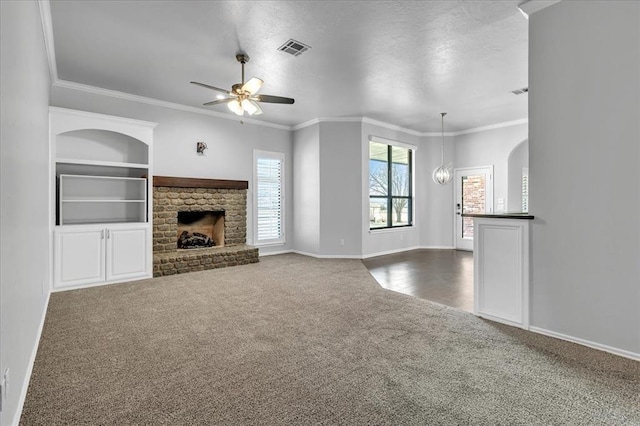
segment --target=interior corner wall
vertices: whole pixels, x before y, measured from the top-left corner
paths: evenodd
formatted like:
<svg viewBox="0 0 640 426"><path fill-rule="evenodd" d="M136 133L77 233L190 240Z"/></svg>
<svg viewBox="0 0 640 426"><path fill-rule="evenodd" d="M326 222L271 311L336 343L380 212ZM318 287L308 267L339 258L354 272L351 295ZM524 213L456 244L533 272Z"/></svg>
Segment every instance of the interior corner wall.
<svg viewBox="0 0 640 426"><path fill-rule="evenodd" d="M334 256L349 256L360 257L362 250L362 236L361 232L362 190L361 143L360 145L361 122L320 122L319 129L320 215L319 254Z"/></svg>
<svg viewBox="0 0 640 426"><path fill-rule="evenodd" d="M9 369L9 384L0 415L0 425L17 425L26 393L33 359L37 348L41 324L44 319L49 291L49 214L48 201L49 143L48 114L50 79L38 2L33 1L0 1L0 313L0 377Z"/></svg>
<svg viewBox="0 0 640 426"><path fill-rule="evenodd" d="M508 204L508 163L509 155L516 146L528 138L528 123L518 125L455 136L455 168L463 168L487 166L494 165L493 212L506 211ZM502 198L502 209L498 208Z"/></svg>
<svg viewBox="0 0 640 426"><path fill-rule="evenodd" d="M531 212L535 217L532 228L532 326L640 356L640 209L640 193L638 189L640 170L640 2L636 1L562 1L531 15L529 23L530 56L529 61L530 190Z"/></svg>
<svg viewBox="0 0 640 426"><path fill-rule="evenodd" d="M254 232L253 209L253 149L284 153L285 159L285 233L286 244L282 246L260 247L260 253L290 250L293 244L289 237L293 232L293 202L293 174L292 134L288 129L280 129L233 120L197 113L184 111L54 86L52 93L52 105L67 108L149 121L159 123L154 130L153 155L153 170L156 175L217 179L244 180L249 181L249 189L247 193L247 243L252 245ZM196 150L196 142L205 142L208 147L204 155L197 155Z"/></svg>
<svg viewBox="0 0 640 426"><path fill-rule="evenodd" d="M420 237L419 246L425 248L453 248L454 224L454 197L453 182L443 185L436 184L432 178L433 171L441 164L441 151L442 141L440 136L423 136L421 140L416 155L415 189L417 222ZM447 136L444 144L445 156L445 165L455 164L454 138Z"/></svg>
<svg viewBox="0 0 640 426"><path fill-rule="evenodd" d="M319 123L314 125L295 131L293 137L293 249L300 252L319 256L320 244L320 148Z"/></svg>

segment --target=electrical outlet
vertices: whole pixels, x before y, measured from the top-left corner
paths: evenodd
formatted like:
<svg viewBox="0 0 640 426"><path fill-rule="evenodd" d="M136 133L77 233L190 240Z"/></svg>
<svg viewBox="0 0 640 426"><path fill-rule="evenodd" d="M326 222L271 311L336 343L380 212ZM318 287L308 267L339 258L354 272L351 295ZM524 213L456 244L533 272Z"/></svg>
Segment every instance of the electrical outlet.
<svg viewBox="0 0 640 426"><path fill-rule="evenodd" d="M340 245L344 246L343 245L345 244L345 240L344 239L340 239Z"/></svg>

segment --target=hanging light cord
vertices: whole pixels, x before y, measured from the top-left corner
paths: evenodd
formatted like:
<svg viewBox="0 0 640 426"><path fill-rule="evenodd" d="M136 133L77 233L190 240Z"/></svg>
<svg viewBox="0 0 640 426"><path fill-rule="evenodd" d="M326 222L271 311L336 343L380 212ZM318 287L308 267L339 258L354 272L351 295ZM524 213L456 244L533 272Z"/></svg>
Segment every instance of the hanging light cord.
<svg viewBox="0 0 640 426"><path fill-rule="evenodd" d="M441 136L442 134L441 143L441 165L445 166L444 165L444 116L448 113L444 112L442 113L441 114L441 121L442 125L441 126Z"/></svg>

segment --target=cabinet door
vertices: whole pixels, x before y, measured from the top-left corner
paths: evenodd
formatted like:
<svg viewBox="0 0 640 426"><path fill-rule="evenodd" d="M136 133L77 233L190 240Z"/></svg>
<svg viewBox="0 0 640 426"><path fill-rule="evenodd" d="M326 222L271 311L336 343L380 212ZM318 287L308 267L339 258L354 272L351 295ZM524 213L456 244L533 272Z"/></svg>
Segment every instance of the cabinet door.
<svg viewBox="0 0 640 426"><path fill-rule="evenodd" d="M105 281L105 274L104 229L83 229L59 230L55 232L54 266L55 270L54 288L58 288L83 285Z"/></svg>
<svg viewBox="0 0 640 426"><path fill-rule="evenodd" d="M142 277L148 275L147 266L147 237L148 227L142 227L138 228L107 228L107 275L106 277L108 281Z"/></svg>

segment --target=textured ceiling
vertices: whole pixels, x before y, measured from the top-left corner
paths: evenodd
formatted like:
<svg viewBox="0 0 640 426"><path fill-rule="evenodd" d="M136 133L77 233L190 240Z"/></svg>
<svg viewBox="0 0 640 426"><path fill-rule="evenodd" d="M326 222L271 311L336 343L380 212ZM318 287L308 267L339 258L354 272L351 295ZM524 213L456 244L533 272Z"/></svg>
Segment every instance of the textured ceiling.
<svg viewBox="0 0 640 426"><path fill-rule="evenodd" d="M196 107L215 98L216 92L189 84L193 79L226 89L240 81L240 66L235 59L236 52L245 52L252 58L246 67L246 78L256 76L266 81L260 93L296 98L295 105L262 104L265 113L255 119L286 125L294 125L319 117L367 117L422 132L440 132L440 111L449 112L445 119L446 131L463 130L527 117L527 95L515 96L509 91L527 86L527 22L516 7L520 0L481 1L71 1L52 0L51 11L58 75L60 79ZM278 51L278 47L291 37L308 45L312 48L298 57ZM204 108L230 114L225 105Z"/></svg>

